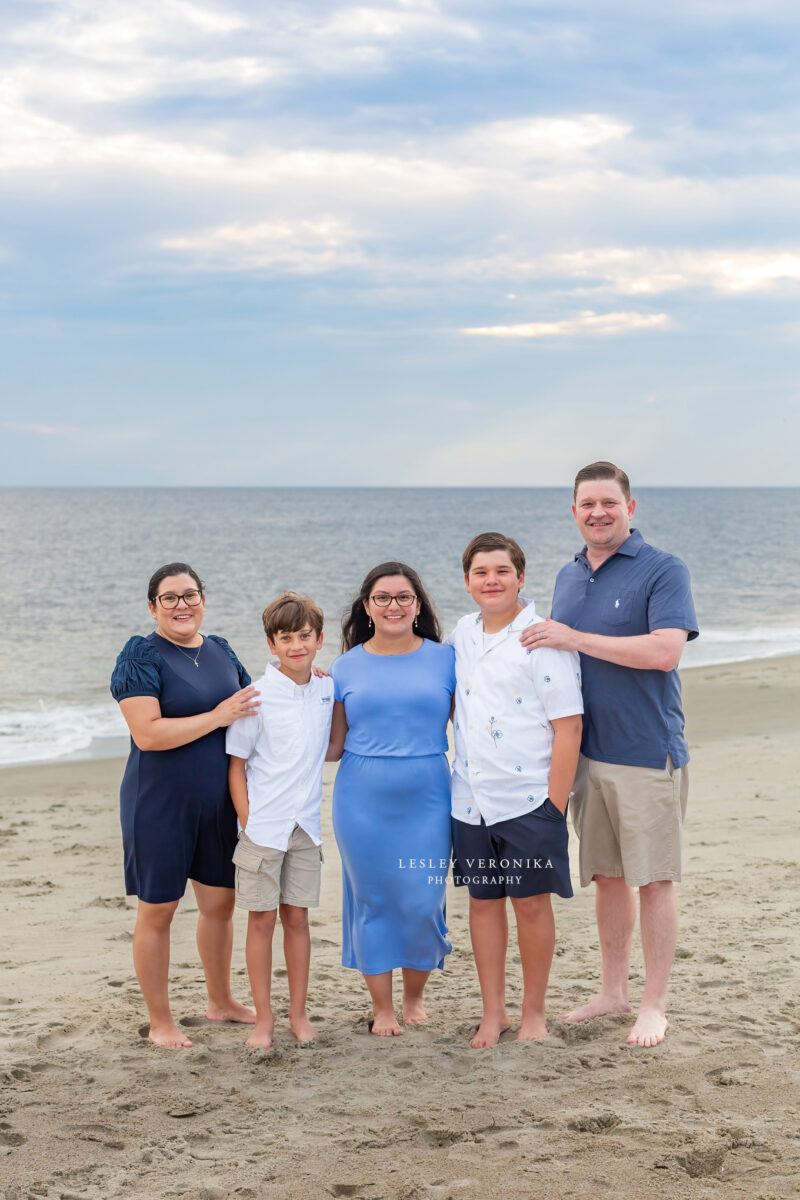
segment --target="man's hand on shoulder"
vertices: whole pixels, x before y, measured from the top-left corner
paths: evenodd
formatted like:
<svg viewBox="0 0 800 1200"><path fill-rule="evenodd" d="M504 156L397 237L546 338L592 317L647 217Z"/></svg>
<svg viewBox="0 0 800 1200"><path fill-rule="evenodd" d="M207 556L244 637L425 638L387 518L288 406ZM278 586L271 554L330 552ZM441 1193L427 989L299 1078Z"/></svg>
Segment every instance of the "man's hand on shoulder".
<svg viewBox="0 0 800 1200"><path fill-rule="evenodd" d="M574 651L578 649L577 640L577 631L566 625L548 618L544 621L531 624L521 632L520 641L525 648L530 650L546 647L559 650Z"/></svg>
<svg viewBox="0 0 800 1200"><path fill-rule="evenodd" d="M545 622L535 623L524 629L519 640L527 650L546 648L579 652L595 658L633 669L659 670L666 672L677 668L687 640L687 630L673 628L658 629L646 634L627 636L613 636L579 631L548 618Z"/></svg>

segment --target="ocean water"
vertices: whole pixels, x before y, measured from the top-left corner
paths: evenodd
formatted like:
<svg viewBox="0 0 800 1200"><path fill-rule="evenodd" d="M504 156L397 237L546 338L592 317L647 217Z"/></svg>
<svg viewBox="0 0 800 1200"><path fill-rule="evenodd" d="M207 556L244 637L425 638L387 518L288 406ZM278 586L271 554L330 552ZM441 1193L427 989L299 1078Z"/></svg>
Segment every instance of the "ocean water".
<svg viewBox="0 0 800 1200"><path fill-rule="evenodd" d="M498 529L518 539L528 558L526 593L547 614L556 572L582 545L571 514L570 489L372 489L368 488L232 489L0 489L0 765L126 751L125 726L107 688L116 655L129 636L153 628L146 604L146 580L161 563L178 560L191 562L208 586L204 630L226 636L253 675L262 672L267 653L259 613L283 586L310 593L326 613L326 641L318 660L325 667L338 652L341 617L367 570L380 561L399 558L417 568L436 606L445 632L472 605L463 588L459 557L469 538L484 529ZM795 523L800 489L652 489L640 489L635 524L649 541L680 556L690 568L702 636L685 651L684 668L800 651L800 552Z"/></svg>

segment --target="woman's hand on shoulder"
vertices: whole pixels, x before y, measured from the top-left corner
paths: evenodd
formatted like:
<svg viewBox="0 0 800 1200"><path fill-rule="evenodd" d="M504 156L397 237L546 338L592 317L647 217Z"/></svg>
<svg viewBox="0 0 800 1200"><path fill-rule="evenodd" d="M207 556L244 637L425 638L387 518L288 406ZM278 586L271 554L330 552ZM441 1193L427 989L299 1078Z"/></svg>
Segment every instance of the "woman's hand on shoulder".
<svg viewBox="0 0 800 1200"><path fill-rule="evenodd" d="M213 711L218 718L218 727L226 727L243 717L254 715L260 707L259 693L255 687L251 685L236 692L218 705Z"/></svg>

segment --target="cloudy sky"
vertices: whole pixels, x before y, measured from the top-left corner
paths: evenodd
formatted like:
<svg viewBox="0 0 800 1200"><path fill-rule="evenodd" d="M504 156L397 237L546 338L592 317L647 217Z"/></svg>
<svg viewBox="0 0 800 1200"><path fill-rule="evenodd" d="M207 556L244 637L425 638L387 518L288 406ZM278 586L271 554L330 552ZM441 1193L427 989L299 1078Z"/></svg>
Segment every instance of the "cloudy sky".
<svg viewBox="0 0 800 1200"><path fill-rule="evenodd" d="M227 0L5 0L0 53L1 482L9 484L234 484L554 485L591 458L614 458L641 484L799 484L800 90L797 71L800 11L794 0L674 0L662 7L631 0L397 0L393 3Z"/></svg>

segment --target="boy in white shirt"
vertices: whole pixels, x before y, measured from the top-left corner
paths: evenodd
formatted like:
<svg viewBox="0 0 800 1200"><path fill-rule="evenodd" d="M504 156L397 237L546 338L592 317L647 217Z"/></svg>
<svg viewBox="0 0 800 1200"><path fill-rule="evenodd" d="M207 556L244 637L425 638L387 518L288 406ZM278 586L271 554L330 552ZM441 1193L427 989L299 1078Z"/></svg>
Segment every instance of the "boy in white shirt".
<svg viewBox="0 0 800 1200"><path fill-rule="evenodd" d="M235 722L227 731L226 748L230 757L229 786L241 830L233 860L236 865L236 904L249 912L246 951L247 966L256 1013L256 1026L245 1045L266 1049L271 1047L275 1024L270 999L273 936L278 908L283 929L290 1002L289 1024L297 1040L304 1043L320 1036L307 1018L306 1007L310 957L308 908L318 906L322 855L320 821L322 794L322 769L328 745L333 703L333 680L312 674L313 660L323 641L323 613L309 598L285 591L264 610L263 619L269 649L278 659L255 684L262 696L258 713Z"/></svg>
<svg viewBox="0 0 800 1200"><path fill-rule="evenodd" d="M494 1045L510 1024L505 1005L505 969L508 934L506 897L515 911L523 980L522 1018L517 1040L535 1040L546 1036L545 996L556 936L550 893L571 897L566 810L581 747L582 711L579 655L550 649L526 650L519 641L521 629L538 620L533 604L519 595L524 584L525 556L516 541L492 531L473 538L462 557L466 588L480 610L461 619L447 641L456 649L455 752L452 787L453 876L456 885L470 888L470 932L483 1001L483 1017L470 1045L476 1049Z"/></svg>

